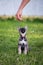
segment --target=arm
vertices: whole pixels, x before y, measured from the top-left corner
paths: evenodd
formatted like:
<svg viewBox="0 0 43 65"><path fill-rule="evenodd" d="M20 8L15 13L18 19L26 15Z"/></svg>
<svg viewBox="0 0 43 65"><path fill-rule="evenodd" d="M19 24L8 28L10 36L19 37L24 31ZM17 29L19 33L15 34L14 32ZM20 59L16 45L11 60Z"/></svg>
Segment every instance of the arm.
<svg viewBox="0 0 43 65"><path fill-rule="evenodd" d="M23 9L30 0L22 0L22 2L17 12L16 17L18 20L22 20L22 16L21 18L22 14L22 11Z"/></svg>
<svg viewBox="0 0 43 65"><path fill-rule="evenodd" d="M22 2L18 10L19 11L23 9L30 0L22 0Z"/></svg>

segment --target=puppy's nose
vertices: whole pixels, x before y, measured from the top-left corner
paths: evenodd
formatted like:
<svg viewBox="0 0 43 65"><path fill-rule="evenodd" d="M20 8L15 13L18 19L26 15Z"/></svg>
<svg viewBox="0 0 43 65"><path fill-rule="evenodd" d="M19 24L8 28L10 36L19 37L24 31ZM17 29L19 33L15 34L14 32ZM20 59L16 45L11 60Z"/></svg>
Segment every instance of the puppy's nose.
<svg viewBox="0 0 43 65"><path fill-rule="evenodd" d="M21 32L24 33L24 32L25 31Z"/></svg>
<svg viewBox="0 0 43 65"><path fill-rule="evenodd" d="M24 30L21 32L24 33L26 31Z"/></svg>

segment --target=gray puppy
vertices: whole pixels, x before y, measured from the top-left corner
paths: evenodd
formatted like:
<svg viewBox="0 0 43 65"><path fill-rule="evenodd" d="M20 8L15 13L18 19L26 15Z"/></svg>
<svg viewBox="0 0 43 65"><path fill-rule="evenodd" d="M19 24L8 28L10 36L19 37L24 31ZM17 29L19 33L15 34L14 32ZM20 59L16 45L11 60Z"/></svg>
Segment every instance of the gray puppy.
<svg viewBox="0 0 43 65"><path fill-rule="evenodd" d="M28 45L27 41L26 36L27 27L23 27L25 28L19 28L19 32L20 36L18 46L18 54L25 53L23 54L27 54L28 50Z"/></svg>

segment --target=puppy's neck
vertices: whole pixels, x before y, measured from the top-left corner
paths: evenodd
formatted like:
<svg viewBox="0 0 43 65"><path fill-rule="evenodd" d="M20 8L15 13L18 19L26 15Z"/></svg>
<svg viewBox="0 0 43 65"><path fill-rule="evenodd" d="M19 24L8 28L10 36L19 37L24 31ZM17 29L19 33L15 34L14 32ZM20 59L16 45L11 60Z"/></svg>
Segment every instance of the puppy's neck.
<svg viewBox="0 0 43 65"><path fill-rule="evenodd" d="M22 41L24 39L26 42L27 40L25 36L23 38L20 34L20 39L18 40Z"/></svg>
<svg viewBox="0 0 43 65"><path fill-rule="evenodd" d="M24 35L24 38L21 34L20 37L22 39L26 38L25 37Z"/></svg>

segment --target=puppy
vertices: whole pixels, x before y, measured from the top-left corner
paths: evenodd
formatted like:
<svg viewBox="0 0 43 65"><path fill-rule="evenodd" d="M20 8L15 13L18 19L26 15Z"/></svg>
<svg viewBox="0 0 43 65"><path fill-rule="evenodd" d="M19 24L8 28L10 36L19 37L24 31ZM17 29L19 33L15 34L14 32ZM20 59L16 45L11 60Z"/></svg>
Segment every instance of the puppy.
<svg viewBox="0 0 43 65"><path fill-rule="evenodd" d="M25 53L23 54L27 54L28 50L28 45L27 41L26 36L27 27L23 27L25 28L19 28L19 32L20 36L18 46L18 54Z"/></svg>

